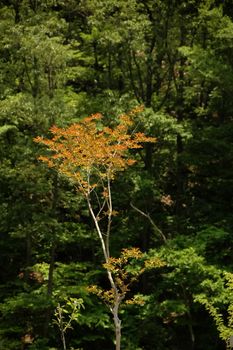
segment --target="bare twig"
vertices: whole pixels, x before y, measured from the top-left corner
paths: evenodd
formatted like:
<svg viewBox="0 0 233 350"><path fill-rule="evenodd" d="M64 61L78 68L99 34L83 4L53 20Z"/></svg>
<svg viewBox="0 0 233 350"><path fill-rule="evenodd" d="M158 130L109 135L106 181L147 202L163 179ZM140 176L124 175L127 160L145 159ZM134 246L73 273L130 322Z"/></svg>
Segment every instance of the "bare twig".
<svg viewBox="0 0 233 350"><path fill-rule="evenodd" d="M167 239L166 238L162 231L160 230L151 217L149 213L146 213L142 211L142 210L138 208L134 205L133 205L131 201L130 205L131 207L143 216L147 218L151 224L155 232L159 234L164 242L166 242Z"/></svg>

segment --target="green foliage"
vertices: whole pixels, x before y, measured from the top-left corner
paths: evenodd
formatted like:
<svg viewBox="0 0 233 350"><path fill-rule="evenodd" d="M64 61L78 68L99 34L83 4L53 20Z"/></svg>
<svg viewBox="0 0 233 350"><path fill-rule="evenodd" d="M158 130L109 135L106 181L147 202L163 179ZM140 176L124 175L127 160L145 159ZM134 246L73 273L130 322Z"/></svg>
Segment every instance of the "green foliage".
<svg viewBox="0 0 233 350"><path fill-rule="evenodd" d="M127 349L222 350L232 330L232 190L233 167L232 126L233 101L232 58L233 17L231 1L193 1L148 0L142 1L89 0L85 1L65 0L48 1L2 0L0 6L0 234L0 349L54 350L61 348L57 327L52 321L58 303L65 308L62 301L81 298L85 304L76 322L72 322L73 330L67 330L66 339L70 349L112 349L111 317L97 296L88 293L86 286L97 285L104 291L109 289L99 262L101 255L94 229L82 197L77 197L70 183L37 162L38 148L31 140L39 134L49 139L48 129L55 123L60 127L66 127L86 116L99 112L104 115L104 126L113 128L117 123L116 115L124 114L141 103L146 106L143 113L134 119L136 132L140 130L157 138L157 143L131 152L137 164L123 174L112 184L112 195L118 215L112 219L112 254L119 257L122 247L138 246L152 260L159 258L166 262L166 266L144 272L128 293L130 302L121 309L123 329L123 347ZM129 273L136 277L143 264L132 260ZM67 306L71 314L63 314L67 323L73 310Z"/></svg>
<svg viewBox="0 0 233 350"><path fill-rule="evenodd" d="M73 329L71 325L73 321L77 321L80 315L80 308L83 307L83 300L79 298L80 299L74 298L70 298L66 300L65 299L65 304L61 305L63 304L58 303L57 307L56 307L54 315L55 315L55 319L53 321L58 327L59 329L64 350L66 350L66 344L65 335L68 329ZM65 319L65 315L67 316L68 314L68 319Z"/></svg>
<svg viewBox="0 0 233 350"><path fill-rule="evenodd" d="M207 287L208 292L197 295L195 299L198 302L203 305L213 319L215 323L221 339L225 341L227 348L229 347L229 340L232 335L233 309L232 303L233 301L233 287L232 280L233 282L233 277L231 273L225 273L222 280L221 290L218 290L218 294L216 295L213 293L216 289L216 283L214 283L210 280L202 282L206 290ZM210 295L210 289L212 293Z"/></svg>

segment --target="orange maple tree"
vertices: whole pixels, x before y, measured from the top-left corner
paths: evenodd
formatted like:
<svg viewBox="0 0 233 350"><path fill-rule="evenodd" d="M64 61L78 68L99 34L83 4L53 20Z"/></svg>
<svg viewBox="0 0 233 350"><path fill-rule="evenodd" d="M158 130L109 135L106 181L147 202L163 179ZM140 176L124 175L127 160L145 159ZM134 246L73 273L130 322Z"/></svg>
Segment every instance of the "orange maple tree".
<svg viewBox="0 0 233 350"><path fill-rule="evenodd" d="M49 167L55 167L61 173L67 176L79 185L79 189L83 194L88 195L99 183L94 182L96 178L103 179L113 179L116 172L122 170L131 165L136 161L128 157L127 151L130 149L142 148L142 142L154 142L155 138L147 137L142 133L137 133L129 134L128 132L133 123L129 115L123 115L119 117L119 124L114 128L107 127L99 128L98 123L104 117L100 114L95 114L84 119L78 123L73 124L66 128L60 128L54 125L50 130L53 135L53 139L45 139L41 137L34 138L36 142L46 145L49 150L54 152L46 157L42 155L39 159L47 163Z"/></svg>
<svg viewBox="0 0 233 350"><path fill-rule="evenodd" d="M156 138L148 137L143 133L139 132L132 132L133 124L132 117L137 113L141 111L141 107L132 110L128 115L121 115L118 120L118 124L113 128L102 125L103 116L98 113L85 118L78 123L73 124L66 128L60 128L54 125L50 130L52 135L51 139L40 137L34 138L35 142L45 145L49 151L48 156L40 156L39 159L45 163L70 179L78 191L85 197L91 216L93 220L100 240L105 261L105 266L111 287L114 302L110 308L113 315L116 338L116 350L120 350L121 332L121 322L118 316L119 308L122 299L122 295L113 272L109 266L111 260L110 253L110 237L112 217L118 213L113 210L112 196L111 191L111 184L114 179L117 172L125 170L129 166L134 164L135 160L130 157L129 150L141 148L143 143L148 142L155 142ZM100 225L103 219L107 219L107 225Z"/></svg>

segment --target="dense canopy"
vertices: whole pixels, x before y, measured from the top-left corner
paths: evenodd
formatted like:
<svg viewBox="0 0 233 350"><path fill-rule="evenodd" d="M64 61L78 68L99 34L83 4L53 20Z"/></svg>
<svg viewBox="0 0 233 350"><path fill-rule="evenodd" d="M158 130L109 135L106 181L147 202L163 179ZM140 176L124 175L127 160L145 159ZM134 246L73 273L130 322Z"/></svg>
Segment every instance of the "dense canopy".
<svg viewBox="0 0 233 350"><path fill-rule="evenodd" d="M0 294L0 350L28 349L33 350L107 350L114 349L137 350L224 350L233 334L233 200L233 13L231 1L207 0L0 0Z"/></svg>

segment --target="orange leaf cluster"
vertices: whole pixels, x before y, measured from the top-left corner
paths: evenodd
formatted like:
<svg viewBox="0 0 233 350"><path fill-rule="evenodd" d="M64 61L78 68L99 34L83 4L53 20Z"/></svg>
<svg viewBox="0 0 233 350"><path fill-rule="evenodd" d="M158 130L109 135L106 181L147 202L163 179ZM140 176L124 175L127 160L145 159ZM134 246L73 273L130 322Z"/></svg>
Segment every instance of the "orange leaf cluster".
<svg viewBox="0 0 233 350"><path fill-rule="evenodd" d="M110 257L107 262L102 265L108 271L112 273L114 277L114 281L116 289L112 288L105 290L95 285L88 288L88 292L95 294L102 299L105 303L113 308L116 300L117 296L123 301L130 290L130 286L136 281L137 281L139 276L147 270L154 268L159 268L165 266L165 262L156 257L150 258L148 259L145 254L141 252L139 248L133 248L126 248L122 250L121 254L118 258ZM143 305L144 301L139 296L135 296L133 299L126 300L126 304L132 304Z"/></svg>
<svg viewBox="0 0 233 350"><path fill-rule="evenodd" d="M87 194L98 185L98 181L108 179L113 179L116 172L123 170L136 162L127 156L127 150L141 148L143 142L155 142L155 138L147 137L142 133L129 134L129 129L132 124L130 117L132 113L138 112L133 110L129 115L122 115L119 119L119 123L115 128L105 127L98 127L103 117L101 114L95 114L82 120L81 122L74 124L66 128L60 128L54 125L50 130L53 136L50 140L42 137L38 137L33 140L36 142L45 145L49 151L53 151L47 156L41 156L39 159L44 162L50 167L54 167L61 173L65 175L77 183L81 191Z"/></svg>

